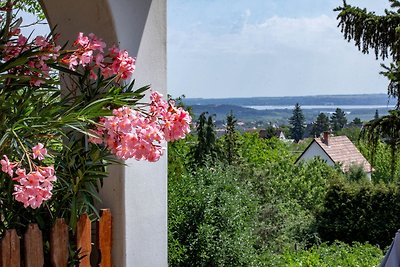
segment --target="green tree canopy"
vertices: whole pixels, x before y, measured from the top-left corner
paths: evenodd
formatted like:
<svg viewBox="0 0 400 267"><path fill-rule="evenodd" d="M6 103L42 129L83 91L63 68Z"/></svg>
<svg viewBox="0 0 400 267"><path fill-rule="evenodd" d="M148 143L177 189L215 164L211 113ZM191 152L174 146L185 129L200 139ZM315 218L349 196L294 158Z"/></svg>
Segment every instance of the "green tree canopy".
<svg viewBox="0 0 400 267"><path fill-rule="evenodd" d="M320 113L317 117L312 130L312 135L318 137L322 132L330 130L329 129L329 120L328 116L324 113Z"/></svg>
<svg viewBox="0 0 400 267"><path fill-rule="evenodd" d="M362 126L363 123L359 117L355 117L352 122L352 125L358 126Z"/></svg>
<svg viewBox="0 0 400 267"><path fill-rule="evenodd" d="M347 123L347 120L345 112L341 109L339 108L338 107L332 115L330 119L331 124L333 131L337 132L344 128L344 127Z"/></svg>

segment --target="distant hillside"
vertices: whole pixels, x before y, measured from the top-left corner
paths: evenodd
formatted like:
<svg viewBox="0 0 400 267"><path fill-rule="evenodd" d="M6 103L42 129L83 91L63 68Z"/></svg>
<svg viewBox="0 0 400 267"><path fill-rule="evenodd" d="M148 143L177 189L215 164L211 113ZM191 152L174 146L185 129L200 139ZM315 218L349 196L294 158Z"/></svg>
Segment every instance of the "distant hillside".
<svg viewBox="0 0 400 267"><path fill-rule="evenodd" d="M386 104L393 105L395 102L394 98L389 100L387 94L356 94L352 95L329 95L307 96L272 97L261 97L239 98L218 98L213 99L197 98L188 98L184 100L185 104L190 105L226 105L249 106L276 105L295 105L297 102L301 105L388 105Z"/></svg>
<svg viewBox="0 0 400 267"><path fill-rule="evenodd" d="M226 115L232 111L237 119L251 124L257 127L271 123L282 125L288 124L288 120L292 113L292 108L297 102L302 106L317 106L326 105L326 107L310 108L302 109L307 123L313 122L320 112L324 112L329 116L337 106L346 106L342 109L346 112L348 121L350 121L357 117L364 121L372 120L376 109L380 115L385 115L394 105L395 100L388 101L387 95L383 94L364 94L362 95L340 95L318 96L286 97L266 97L244 98L205 99L184 99L185 104L191 106L196 118L203 112L207 112L214 115L218 125L222 125L224 120L226 119ZM270 107L269 109L257 110L246 106L265 106L281 106L276 108ZM352 108L351 106L366 106L364 107ZM372 106L380 106L378 109ZM287 106L287 108L282 108L282 106Z"/></svg>

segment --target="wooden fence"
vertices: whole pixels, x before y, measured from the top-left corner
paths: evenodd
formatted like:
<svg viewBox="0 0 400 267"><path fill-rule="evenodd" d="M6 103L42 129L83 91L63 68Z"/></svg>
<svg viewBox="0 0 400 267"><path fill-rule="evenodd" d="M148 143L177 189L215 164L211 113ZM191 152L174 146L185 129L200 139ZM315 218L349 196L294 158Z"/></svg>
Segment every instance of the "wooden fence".
<svg viewBox="0 0 400 267"><path fill-rule="evenodd" d="M0 267L44 267L44 257L42 232L36 224L30 224L26 232L23 237L19 237L14 229L7 230L0 242ZM68 227L63 219L57 219L50 233L50 260L53 267L67 267L69 251L69 238ZM96 241L98 252L99 263L93 266L108 267L112 267L111 256L112 224L111 212L107 209L100 210L100 218L97 222ZM92 250L92 224L87 214L83 214L78 220L76 232L76 246L79 250L79 257L82 258L77 266L82 267L91 267L90 258Z"/></svg>

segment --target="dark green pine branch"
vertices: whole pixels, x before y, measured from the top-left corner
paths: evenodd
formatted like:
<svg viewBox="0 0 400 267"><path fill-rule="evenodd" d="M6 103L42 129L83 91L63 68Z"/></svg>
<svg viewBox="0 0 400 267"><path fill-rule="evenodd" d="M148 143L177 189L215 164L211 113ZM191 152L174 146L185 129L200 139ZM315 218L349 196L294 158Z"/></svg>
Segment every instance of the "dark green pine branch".
<svg viewBox="0 0 400 267"><path fill-rule="evenodd" d="M361 8L348 5L345 0L342 6L335 8L334 11L339 12L337 18L339 21L338 27L340 27L345 39L349 42L354 41L359 50L365 54L368 54L371 49L374 52L377 60L380 56L383 60L389 57L392 57L394 61L400 59L400 8L395 11L391 10L385 10L385 14L381 16ZM389 0L393 9L400 7L399 1L395 0Z"/></svg>

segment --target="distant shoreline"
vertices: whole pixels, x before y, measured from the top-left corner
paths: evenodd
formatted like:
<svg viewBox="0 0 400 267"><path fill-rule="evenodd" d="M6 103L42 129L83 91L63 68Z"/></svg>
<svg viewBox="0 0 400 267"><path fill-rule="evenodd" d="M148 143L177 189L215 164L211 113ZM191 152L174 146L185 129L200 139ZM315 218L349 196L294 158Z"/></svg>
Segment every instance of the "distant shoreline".
<svg viewBox="0 0 400 267"><path fill-rule="evenodd" d="M293 106L298 103L302 106L336 106L334 107L343 106L379 106L382 108L390 108L394 106L396 102L393 98L389 99L387 94L351 94L347 95L327 95L305 96L274 97L258 97L236 98L186 98L182 101L187 105L233 105L245 107L260 106Z"/></svg>
<svg viewBox="0 0 400 267"><path fill-rule="evenodd" d="M389 106L387 105L338 105L340 106L334 105L304 105L300 107L303 109L325 109L328 111L334 111L336 108L340 108L344 110L349 109L381 109L390 108L390 109L394 108L394 105ZM246 108L251 108L257 110L284 110L288 109L292 110L294 106L288 105L256 105L252 106L242 106Z"/></svg>

